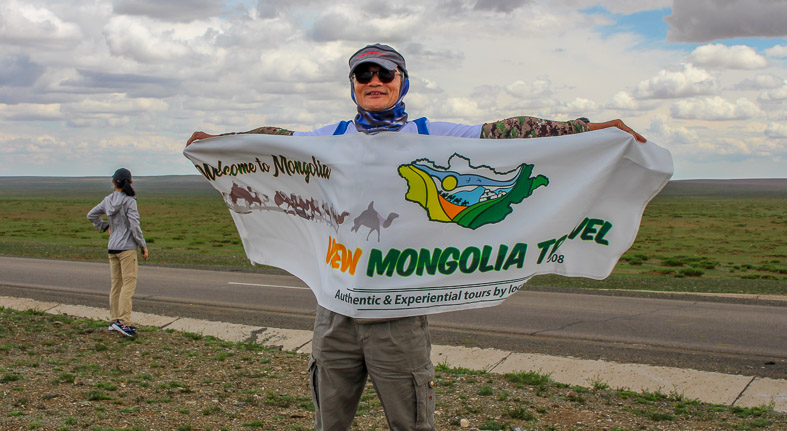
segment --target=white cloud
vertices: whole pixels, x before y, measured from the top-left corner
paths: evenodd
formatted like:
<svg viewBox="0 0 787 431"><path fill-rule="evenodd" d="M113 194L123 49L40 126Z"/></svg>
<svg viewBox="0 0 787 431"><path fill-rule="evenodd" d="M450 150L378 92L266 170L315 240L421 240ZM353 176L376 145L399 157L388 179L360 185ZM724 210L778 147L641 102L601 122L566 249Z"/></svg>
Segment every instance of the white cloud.
<svg viewBox="0 0 787 431"><path fill-rule="evenodd" d="M294 56L285 51L262 54L258 64L260 76L268 80L287 82L310 82L319 81L325 78L319 59L308 55Z"/></svg>
<svg viewBox="0 0 787 431"><path fill-rule="evenodd" d="M682 70L662 70L654 77L648 80L641 81L636 87L634 91L634 96L639 99L663 99L689 97L693 96L714 94L718 91L719 85L714 77L704 69L697 68L690 64L684 64Z"/></svg>
<svg viewBox="0 0 787 431"><path fill-rule="evenodd" d="M777 139L787 139L787 123L770 123L767 128L765 132L766 136Z"/></svg>
<svg viewBox="0 0 787 431"><path fill-rule="evenodd" d="M684 158L690 160L705 160L712 158L737 157L742 155L749 156L751 152L743 141L738 140L718 139L709 135L706 129L694 129L678 126L674 126L667 120L663 118L655 118L647 132L650 139L660 143L671 151L674 157Z"/></svg>
<svg viewBox="0 0 787 431"><path fill-rule="evenodd" d="M736 90L761 90L777 88L787 84L781 77L771 74L759 74L752 78L747 78L741 81L732 88Z"/></svg>
<svg viewBox="0 0 787 431"><path fill-rule="evenodd" d="M589 116L594 113L598 112L599 108L598 104L591 100L583 98L577 98L566 104L566 113L571 115L582 116Z"/></svg>
<svg viewBox="0 0 787 431"><path fill-rule="evenodd" d="M59 120L64 118L60 108L60 104L39 104L21 103L23 104L12 105L0 104L0 118L16 121L44 121Z"/></svg>
<svg viewBox="0 0 787 431"><path fill-rule="evenodd" d="M671 7L673 0L640 0L636 1L626 0L604 0L603 2L598 0L554 0L549 3L554 4L564 5L570 8L577 9L587 9L595 6L599 6L612 13L626 15L638 12L649 11L656 9L663 9Z"/></svg>
<svg viewBox="0 0 787 431"><path fill-rule="evenodd" d="M742 45L729 46L718 44L711 44L698 47L689 55L688 59L691 63L710 68L749 69L757 69L766 67L768 64L767 60L750 47Z"/></svg>
<svg viewBox="0 0 787 431"><path fill-rule="evenodd" d="M16 56L11 56L0 59L0 86L16 86L23 87L33 85L39 77L43 74L44 70L43 65L35 63L26 55L18 55Z"/></svg>
<svg viewBox="0 0 787 431"><path fill-rule="evenodd" d="M559 120L564 118L560 117L566 115L566 104L555 98L549 97L543 97L545 98L525 99L519 100L509 104L502 106L495 111L498 114L495 120L517 116L526 115L531 115L543 118L555 119ZM486 114L485 119L489 119L490 114Z"/></svg>
<svg viewBox="0 0 787 431"><path fill-rule="evenodd" d="M610 109L625 110L635 110L639 109L639 105L638 101L634 98L627 92L623 91L619 91L612 99L612 101L606 106Z"/></svg>
<svg viewBox="0 0 787 431"><path fill-rule="evenodd" d="M36 156L33 161L37 163L39 155L56 154L53 150L59 150L69 147L65 142L58 140L51 136L43 135L31 139L25 137L4 135L0 137L0 152L4 154L4 157L11 157L14 155L21 155L23 156L33 154Z"/></svg>
<svg viewBox="0 0 787 431"><path fill-rule="evenodd" d="M603 107L606 109L620 111L621 111L630 115L634 115L640 112L650 111L656 108L659 102L656 100L640 100L633 97L629 92L623 91L619 91L613 96L611 101Z"/></svg>
<svg viewBox="0 0 787 431"><path fill-rule="evenodd" d="M672 14L665 19L670 27L667 40L677 42L709 42L715 40L743 37L778 37L787 35L787 2L772 0L674 0Z"/></svg>
<svg viewBox="0 0 787 431"><path fill-rule="evenodd" d="M85 116L77 117L73 116L68 119L68 125L72 127L85 128L119 128L130 125L132 121L130 117L123 115L122 116L106 114L96 114L87 117Z"/></svg>
<svg viewBox="0 0 787 431"><path fill-rule="evenodd" d="M82 34L78 26L72 23L63 21L50 10L44 7L38 7L32 4L15 0L7 0L0 3L0 44L18 44L26 46L58 48L70 46L79 41Z"/></svg>
<svg viewBox="0 0 787 431"><path fill-rule="evenodd" d="M766 102L787 100L787 81L784 81L782 87L768 91L763 92L759 95L758 100Z"/></svg>
<svg viewBox="0 0 787 431"><path fill-rule="evenodd" d="M530 0L476 0L474 8L476 10L489 10L497 12L509 13L517 9L530 2Z"/></svg>
<svg viewBox="0 0 787 431"><path fill-rule="evenodd" d="M741 128L729 128L719 127L711 129L702 127L686 127L674 125L674 122L662 117L657 117L651 123L647 137L669 149L678 163L690 165L696 163L708 166L716 165L725 166L728 172L723 173L720 178L733 178L734 173L728 171L739 169L744 177L759 176L773 176L773 174L764 172L763 168L777 173L787 154L787 140L779 139L785 129L773 124L764 132L764 125L755 124L751 127ZM742 172L748 165L744 161L761 167L759 172ZM691 176L676 170L676 174L683 176ZM768 138L770 133L774 139Z"/></svg>
<svg viewBox="0 0 787 431"><path fill-rule="evenodd" d="M531 99L541 97L549 97L552 93L550 88L551 82L547 79L538 79L528 83L521 80L518 80L506 86L505 89L506 93L518 99Z"/></svg>
<svg viewBox="0 0 787 431"><path fill-rule="evenodd" d="M436 110L434 118L446 119L446 121L455 121L462 118L481 118L486 114L483 110L479 109L476 101L468 98L449 98L441 100L438 106L432 107Z"/></svg>
<svg viewBox="0 0 787 431"><path fill-rule="evenodd" d="M223 2L220 0L190 0L184 3L173 1L151 0L115 0L113 10L119 14L145 16L163 20L178 21L192 21L202 19L207 16L212 16L217 15L223 10Z"/></svg>
<svg viewBox="0 0 787 431"><path fill-rule="evenodd" d="M109 95L96 96L88 98L79 102L70 104L68 109L73 112L83 114L129 114L145 112L159 112L168 110L168 105L165 101L153 98L128 98L122 94L107 94Z"/></svg>
<svg viewBox="0 0 787 431"><path fill-rule="evenodd" d="M763 114L759 107L754 103L744 98L738 99L734 104L721 97L716 96L714 97L696 98L685 100L681 100L673 103L670 109L671 114L674 118L687 119L710 120L740 120L752 118Z"/></svg>
<svg viewBox="0 0 787 431"><path fill-rule="evenodd" d="M787 118L785 81L787 69L779 55L782 44L760 52L715 47L716 53L698 49L688 64L686 52L653 44L644 47L638 29L601 37L596 26L609 25L614 15L668 8L672 0L557 0L550 2L515 0L427 0L417 3L292 0L285 2L196 0L188 6L157 0L0 0L0 151L4 151L0 174L93 175L113 172L121 147L138 174L194 173L193 167L179 154L184 140L195 130L214 132L245 130L262 125L274 125L296 130L308 130L355 115L347 80L347 56L366 43L388 42L405 54L411 74L411 91L405 100L410 117L475 124L524 114L559 120L586 116L598 122L617 117L642 132L656 115L683 117L670 119L668 137L647 136L658 144L687 142L677 154L700 158L717 153L717 147L731 153L742 141L753 154L765 153L765 141L782 145L784 140L766 137L767 121L782 125ZM765 108L764 121L752 117L756 102ZM770 63L765 71L748 70L767 56ZM68 148L66 163L47 155ZM12 141L18 158L5 158ZM706 129L707 119L726 119ZM777 136L776 125L768 133Z"/></svg>
<svg viewBox="0 0 787 431"><path fill-rule="evenodd" d="M156 117L169 110L169 106L166 101L154 98L132 98L120 93L114 94L98 94L84 95L67 103L44 105L36 105L26 104L15 106L11 109L5 109L11 118L40 121L45 120L64 120L69 126L82 128L89 127L98 130L107 127L119 130L136 122L147 124L152 121L164 120Z"/></svg>
<svg viewBox="0 0 787 431"><path fill-rule="evenodd" d="M783 45L776 45L770 48L769 48L764 51L767 56L772 57L787 57L787 46Z"/></svg>
<svg viewBox="0 0 787 431"><path fill-rule="evenodd" d="M213 43L202 39L202 34L195 35L188 26L176 26L158 23L145 18L122 16L117 16L109 20L104 28L104 37L112 55L123 57L144 64L163 63L167 64L180 63L184 66L193 66L213 60L218 53L214 50L207 49L206 42Z"/></svg>
<svg viewBox="0 0 787 431"><path fill-rule="evenodd" d="M697 131L685 127L673 126L671 121L662 117L657 117L651 122L650 127L646 130L649 137L653 140L670 149L673 153L686 154L694 154L711 151L713 150L713 145L706 140L701 139Z"/></svg>
<svg viewBox="0 0 787 431"><path fill-rule="evenodd" d="M313 22L308 33L315 42L329 42L346 40L357 41L361 43L371 40L382 40L392 43L408 40L407 35L411 34L417 26L421 24L422 17L418 16L418 9L401 8L386 15L380 14L376 11L363 11L352 5L344 4L338 4L329 8L324 12Z"/></svg>

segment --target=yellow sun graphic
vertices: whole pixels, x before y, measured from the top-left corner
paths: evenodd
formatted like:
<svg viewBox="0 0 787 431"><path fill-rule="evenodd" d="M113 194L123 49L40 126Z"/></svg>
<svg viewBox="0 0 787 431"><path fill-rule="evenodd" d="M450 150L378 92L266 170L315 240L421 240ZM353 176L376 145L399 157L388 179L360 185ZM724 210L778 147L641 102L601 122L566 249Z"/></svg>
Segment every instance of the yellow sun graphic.
<svg viewBox="0 0 787 431"><path fill-rule="evenodd" d="M455 176L449 175L451 176L446 176L442 181L442 188L446 191L450 191L456 188L457 184L457 179Z"/></svg>

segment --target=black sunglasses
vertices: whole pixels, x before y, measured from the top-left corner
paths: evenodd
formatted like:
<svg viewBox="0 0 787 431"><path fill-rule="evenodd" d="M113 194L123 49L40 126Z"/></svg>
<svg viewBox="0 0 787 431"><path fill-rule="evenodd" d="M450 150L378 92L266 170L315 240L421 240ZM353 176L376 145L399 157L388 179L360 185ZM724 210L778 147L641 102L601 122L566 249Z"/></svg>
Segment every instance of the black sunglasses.
<svg viewBox="0 0 787 431"><path fill-rule="evenodd" d="M354 73L355 79L358 83L363 84L367 84L371 82L375 73L381 82L386 84L392 82L398 72L397 70L393 70L381 69L374 71L367 69L366 70L359 72Z"/></svg>

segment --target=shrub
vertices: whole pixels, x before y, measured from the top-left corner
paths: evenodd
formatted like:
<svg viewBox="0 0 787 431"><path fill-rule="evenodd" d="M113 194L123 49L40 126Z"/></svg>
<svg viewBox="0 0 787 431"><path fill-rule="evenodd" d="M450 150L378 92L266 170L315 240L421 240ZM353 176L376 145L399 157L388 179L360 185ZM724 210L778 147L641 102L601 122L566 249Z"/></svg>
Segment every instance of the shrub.
<svg viewBox="0 0 787 431"><path fill-rule="evenodd" d="M281 407L288 407L295 402L295 398L289 395L283 394L279 394L273 391L268 390L266 393L265 402L264 400L265 405Z"/></svg>
<svg viewBox="0 0 787 431"><path fill-rule="evenodd" d="M14 382L22 379L22 376L18 374L4 374L0 379L0 383L3 383Z"/></svg>
<svg viewBox="0 0 787 431"><path fill-rule="evenodd" d="M541 374L532 370L527 372L507 373L504 377L508 380L513 383L517 383L526 384L532 386L542 386L552 381L549 374Z"/></svg>
<svg viewBox="0 0 787 431"><path fill-rule="evenodd" d="M93 390L88 392L88 400L93 401L111 400L112 398L101 391L99 390Z"/></svg>
<svg viewBox="0 0 787 431"><path fill-rule="evenodd" d="M676 418L672 415L666 413L654 412L646 412L645 415L648 418L654 421L671 421L675 419Z"/></svg>
<svg viewBox="0 0 787 431"><path fill-rule="evenodd" d="M777 273L782 274L787 274L787 268L780 268L774 265L768 264L767 264L759 266L755 268L760 271L761 271Z"/></svg>
<svg viewBox="0 0 787 431"><path fill-rule="evenodd" d="M514 419L518 419L528 421L532 421L536 419L535 415L529 411L525 408L521 407L517 407L507 411L508 416Z"/></svg>
<svg viewBox="0 0 787 431"><path fill-rule="evenodd" d="M704 272L698 269L684 269L679 272L684 276L689 277L701 277L704 273Z"/></svg>
<svg viewBox="0 0 787 431"><path fill-rule="evenodd" d="M677 267L682 266L685 264L683 260L683 259L672 257L667 258L662 260L663 265L671 267Z"/></svg>
<svg viewBox="0 0 787 431"><path fill-rule="evenodd" d="M496 421L492 419L487 419L482 425L481 423L480 429L487 430L503 430L506 428L506 424L503 424Z"/></svg>
<svg viewBox="0 0 787 431"><path fill-rule="evenodd" d="M719 265L719 262L713 261L708 259L704 259L697 263L693 263L691 266L695 268L699 268L711 270L716 268L717 265Z"/></svg>

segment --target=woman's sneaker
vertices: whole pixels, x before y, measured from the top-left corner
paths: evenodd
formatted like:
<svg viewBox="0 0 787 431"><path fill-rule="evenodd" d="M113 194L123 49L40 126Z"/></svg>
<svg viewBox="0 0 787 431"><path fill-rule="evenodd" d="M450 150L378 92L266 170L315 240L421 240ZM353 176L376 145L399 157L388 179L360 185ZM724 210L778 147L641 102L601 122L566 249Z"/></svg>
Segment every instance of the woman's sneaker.
<svg viewBox="0 0 787 431"><path fill-rule="evenodd" d="M136 335L135 328L133 327L121 324L119 321L115 321L109 326L111 326L113 330L117 331L124 335L131 337Z"/></svg>

